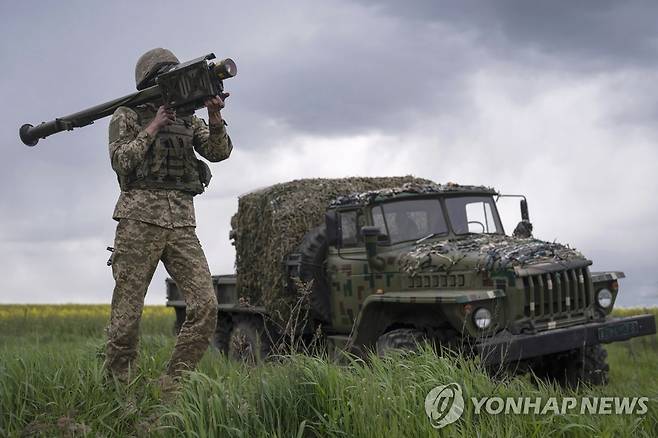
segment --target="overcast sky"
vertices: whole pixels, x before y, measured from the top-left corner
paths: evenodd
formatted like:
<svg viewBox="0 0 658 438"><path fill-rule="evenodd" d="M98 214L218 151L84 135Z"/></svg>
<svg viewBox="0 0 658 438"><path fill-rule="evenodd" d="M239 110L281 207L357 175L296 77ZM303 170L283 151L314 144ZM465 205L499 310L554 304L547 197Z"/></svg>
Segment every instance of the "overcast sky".
<svg viewBox="0 0 658 438"><path fill-rule="evenodd" d="M196 199L198 231L214 274L233 272L234 252L228 241L229 221L237 206L237 196L258 187L302 177L382 176L411 174L442 182L491 185L502 192L527 194L536 237L572 245L594 260L594 270L625 270L619 305L658 304L658 175L658 73L658 3L647 1L349 1L301 1L258 2L240 1L177 2L91 1L0 3L0 54L2 59L0 125L2 152L0 182L0 303L51 302L110 303L113 282L105 248L113 242L115 223L111 217L119 191L107 152L107 118L81 129L52 136L34 148L24 147L18 137L18 126L65 115L134 91L134 63L145 50L167 46L183 61L211 52L237 60L239 74L224 84L232 94L224 112L235 147L230 160L211 166L215 176L207 193ZM159 268L147 296L147 304L164 304L164 268ZM519 218L517 201L500 205L508 232Z"/></svg>

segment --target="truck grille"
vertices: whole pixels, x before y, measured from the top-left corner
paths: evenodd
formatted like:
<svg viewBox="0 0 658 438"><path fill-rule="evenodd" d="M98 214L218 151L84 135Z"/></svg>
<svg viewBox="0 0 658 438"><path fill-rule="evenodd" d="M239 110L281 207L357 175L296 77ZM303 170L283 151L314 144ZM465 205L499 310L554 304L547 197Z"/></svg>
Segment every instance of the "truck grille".
<svg viewBox="0 0 658 438"><path fill-rule="evenodd" d="M588 267L584 267L554 272L536 274L522 277L525 296L525 305L524 310L525 316L535 319L559 319L581 314L591 303L592 291L591 276Z"/></svg>

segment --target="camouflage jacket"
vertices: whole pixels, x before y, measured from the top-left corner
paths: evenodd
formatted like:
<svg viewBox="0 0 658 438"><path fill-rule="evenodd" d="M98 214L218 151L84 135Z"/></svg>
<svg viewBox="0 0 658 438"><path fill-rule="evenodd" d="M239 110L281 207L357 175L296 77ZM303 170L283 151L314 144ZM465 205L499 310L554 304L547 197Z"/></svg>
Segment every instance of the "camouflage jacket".
<svg viewBox="0 0 658 438"><path fill-rule="evenodd" d="M175 190L135 189L121 192L112 217L117 221L122 218L128 218L168 228L191 226L196 226L192 193ZM120 107L115 112L110 123L110 136L109 151L112 168L119 175L127 175L143 161L147 151L155 138L149 135L139 123L137 113L126 107ZM225 123L208 125L202 120L193 115L192 124L194 132L193 142L195 151L211 162L218 162L228 158L232 150L232 143L226 131Z"/></svg>

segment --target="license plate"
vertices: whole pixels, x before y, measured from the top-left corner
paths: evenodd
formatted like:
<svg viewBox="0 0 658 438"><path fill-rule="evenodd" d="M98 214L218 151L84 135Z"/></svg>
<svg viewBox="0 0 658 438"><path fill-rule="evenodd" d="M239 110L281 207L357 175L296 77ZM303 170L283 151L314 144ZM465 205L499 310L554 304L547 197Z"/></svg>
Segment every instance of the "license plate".
<svg viewBox="0 0 658 438"><path fill-rule="evenodd" d="M599 328L598 336L599 340L604 341L633 335L637 334L639 330L637 321L631 321L627 322L621 323L610 326L604 327Z"/></svg>

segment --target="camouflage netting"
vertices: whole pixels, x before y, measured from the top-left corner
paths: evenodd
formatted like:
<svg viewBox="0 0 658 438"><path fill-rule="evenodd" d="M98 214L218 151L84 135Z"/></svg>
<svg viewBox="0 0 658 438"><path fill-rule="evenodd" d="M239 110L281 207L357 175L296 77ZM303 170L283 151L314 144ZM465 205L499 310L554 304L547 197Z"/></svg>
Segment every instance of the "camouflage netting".
<svg viewBox="0 0 658 438"><path fill-rule="evenodd" d="M337 206L349 204L357 204L366 205L371 203L376 199L382 199L391 198L403 193L426 194L454 192L471 192L476 191L487 192L491 194L497 194L496 190L490 187L482 186L460 185L455 183L439 184L425 180L415 180L417 181L405 183L399 186L361 192L357 192L346 195L339 196L331 202L331 206Z"/></svg>
<svg viewBox="0 0 658 438"><path fill-rule="evenodd" d="M308 231L324 223L324 214L331 201L345 195L401 186L406 183L428 184L432 181L409 176L403 177L383 177L375 178L357 177L338 179L303 179L275 185L242 196L239 200L238 212L232 217L231 223L236 251L236 270L238 274L237 286L239 295L247 299L251 305L264 306L272 313L281 318L285 318L290 307L295 304L296 294L288 288L283 264L287 255L295 251Z"/></svg>
<svg viewBox="0 0 658 438"><path fill-rule="evenodd" d="M421 244L402 256L399 260L401 270L412 275L425 270L448 270L464 258L470 256L477 259L476 270L492 270L505 269L517 266L521 267L538 263L547 262L558 263L575 259L584 259L583 255L573 248L557 243L547 242L531 238L522 238L499 235L475 235L467 238L430 243Z"/></svg>

